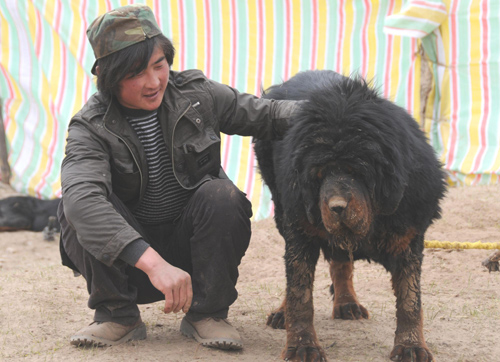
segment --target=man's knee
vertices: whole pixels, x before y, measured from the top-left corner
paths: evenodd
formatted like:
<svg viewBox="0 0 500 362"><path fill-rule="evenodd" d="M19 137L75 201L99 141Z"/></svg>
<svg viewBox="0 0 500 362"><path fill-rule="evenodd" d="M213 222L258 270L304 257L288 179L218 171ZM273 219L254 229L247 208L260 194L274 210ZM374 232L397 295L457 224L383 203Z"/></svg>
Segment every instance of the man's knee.
<svg viewBox="0 0 500 362"><path fill-rule="evenodd" d="M236 187L233 182L227 179L218 179L207 182L200 186L197 192L197 196L210 203L217 210L224 211L223 214L242 213L248 218L252 218L252 207L251 202L247 199L245 194Z"/></svg>

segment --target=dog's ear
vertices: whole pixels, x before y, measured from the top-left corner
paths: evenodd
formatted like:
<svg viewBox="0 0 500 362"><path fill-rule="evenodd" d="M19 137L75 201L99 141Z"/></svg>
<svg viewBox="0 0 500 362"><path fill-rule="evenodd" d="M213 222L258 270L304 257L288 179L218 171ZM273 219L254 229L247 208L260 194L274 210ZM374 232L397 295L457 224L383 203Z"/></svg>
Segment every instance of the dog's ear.
<svg viewBox="0 0 500 362"><path fill-rule="evenodd" d="M398 208L400 202L403 197L407 184L407 180L404 171L395 169L394 169L388 174L386 173L383 177L379 177L374 191L375 193L375 203L378 212L383 215L389 215L394 213Z"/></svg>
<svg viewBox="0 0 500 362"><path fill-rule="evenodd" d="M319 195L316 193L315 195L314 189L319 191L319 187L317 184L315 187L316 181L309 176L314 173L310 169L302 164L295 164L296 181L296 185L300 191L301 202L304 208L307 219L309 223L314 225L320 219L318 203L318 199ZM298 171L300 168L301 172Z"/></svg>
<svg viewBox="0 0 500 362"><path fill-rule="evenodd" d="M306 187L303 186L305 185L301 185L303 203L305 210L307 218L310 224L315 224L315 208L314 197L310 188Z"/></svg>

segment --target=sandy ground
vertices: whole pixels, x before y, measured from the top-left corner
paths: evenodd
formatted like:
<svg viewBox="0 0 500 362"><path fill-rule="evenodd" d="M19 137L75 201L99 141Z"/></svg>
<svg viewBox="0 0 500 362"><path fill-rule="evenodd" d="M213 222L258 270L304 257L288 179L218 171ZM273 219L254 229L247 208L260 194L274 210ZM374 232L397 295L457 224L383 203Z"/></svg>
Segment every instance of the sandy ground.
<svg viewBox="0 0 500 362"><path fill-rule="evenodd" d="M279 305L283 297L285 284L283 260L284 242L276 231L272 219L254 223L252 242L241 266L238 286L240 297L231 309L229 317L244 338L245 348L240 352L226 352L200 347L195 341L183 337L178 330L182 315L164 315L161 302L141 307L142 316L147 326L148 336L146 340L108 348L78 349L68 343L71 334L91 321L93 313L86 307L87 295L84 281L81 277L75 278L70 270L60 265L57 242L44 242L41 233L27 232L0 233L0 360L111 361L119 360L132 361L276 361L285 342L285 332L265 327L266 314ZM492 250L472 250L458 251L426 249L422 279L425 335L429 346L437 361L491 361L500 359L500 345L498 341L500 321L500 273L488 273L480 262L491 254ZM393 344L395 325L395 301L390 284L390 277L380 265L356 262L355 285L360 301L371 313L370 320L356 321L331 320L332 304L328 289L330 284L327 265L322 260L317 267L315 287L315 325L317 333L330 361L387 361ZM426 240L500 242L500 185L486 187L452 188L443 204L444 217L429 230L426 236ZM1 186L0 198L13 194L9 187Z"/></svg>

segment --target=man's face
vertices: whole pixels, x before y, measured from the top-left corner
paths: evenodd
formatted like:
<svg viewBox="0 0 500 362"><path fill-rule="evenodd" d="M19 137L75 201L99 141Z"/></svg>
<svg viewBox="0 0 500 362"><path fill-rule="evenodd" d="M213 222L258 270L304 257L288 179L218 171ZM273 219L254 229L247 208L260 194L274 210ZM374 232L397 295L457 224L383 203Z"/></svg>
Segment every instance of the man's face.
<svg viewBox="0 0 500 362"><path fill-rule="evenodd" d="M169 75L169 65L161 48L156 47L149 61L147 68L137 75L131 75L124 78L119 84L119 91L117 95L118 101L125 107L134 109L153 110L157 109L161 103L168 83Z"/></svg>

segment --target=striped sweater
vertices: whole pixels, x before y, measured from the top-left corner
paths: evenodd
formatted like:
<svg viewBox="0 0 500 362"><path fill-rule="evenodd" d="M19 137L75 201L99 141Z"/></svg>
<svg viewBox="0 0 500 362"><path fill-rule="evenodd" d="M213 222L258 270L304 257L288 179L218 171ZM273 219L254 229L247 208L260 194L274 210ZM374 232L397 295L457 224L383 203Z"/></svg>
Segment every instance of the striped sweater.
<svg viewBox="0 0 500 362"><path fill-rule="evenodd" d="M134 215L141 224L150 225L172 222L180 213L193 191L184 189L179 183L175 177L173 170L172 161L165 143L157 115L157 111L147 111L124 108L124 115L129 123L135 131L145 151L149 171L148 178L148 182L144 196L137 208L133 211Z"/></svg>

